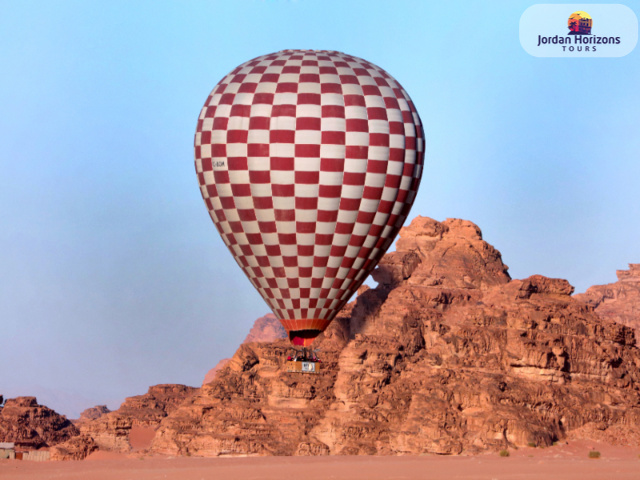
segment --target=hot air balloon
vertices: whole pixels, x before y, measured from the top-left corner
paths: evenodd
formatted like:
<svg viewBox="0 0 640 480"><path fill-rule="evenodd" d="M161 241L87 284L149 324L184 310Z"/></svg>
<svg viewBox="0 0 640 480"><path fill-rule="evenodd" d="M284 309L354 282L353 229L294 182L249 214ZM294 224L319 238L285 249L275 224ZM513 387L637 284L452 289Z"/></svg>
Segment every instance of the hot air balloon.
<svg viewBox="0 0 640 480"><path fill-rule="evenodd" d="M413 204L421 178L424 155L424 134L418 113L402 86L384 70L365 60L336 51L286 50L255 58L235 68L216 85L201 110L195 136L195 165L201 192L213 222L234 259L284 326L293 345L308 347L328 325L372 271L392 243Z"/></svg>

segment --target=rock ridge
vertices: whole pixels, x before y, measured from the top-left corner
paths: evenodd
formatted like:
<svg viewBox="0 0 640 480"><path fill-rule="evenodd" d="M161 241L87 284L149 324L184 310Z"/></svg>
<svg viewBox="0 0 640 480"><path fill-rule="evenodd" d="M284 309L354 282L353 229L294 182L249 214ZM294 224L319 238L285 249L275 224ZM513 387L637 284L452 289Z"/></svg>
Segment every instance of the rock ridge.
<svg viewBox="0 0 640 480"><path fill-rule="evenodd" d="M528 445L548 446L561 439L585 439L640 446L640 351L635 343L640 303L640 263L619 271L617 283L589 288L585 294L575 295L569 281L536 275L512 280L498 250L484 240L479 226L461 219L435 220L419 216L400 232L396 251L386 254L373 274L378 287L361 286L356 300L347 305L317 342L323 362L320 375L288 374L283 363L290 346L279 323L271 314L260 319L236 352L201 389L171 384L151 386L146 394L130 397L113 413L103 405L86 410L74 424L29 397L10 398L0 410L0 441L13 441L29 449L49 447L52 459L82 459L95 450L201 456L358 454L365 455L469 454Z"/></svg>
<svg viewBox="0 0 640 480"><path fill-rule="evenodd" d="M197 388L174 384L162 384L149 387L147 394L130 397L125 400L118 410L111 412L105 412L104 409L93 410L87 415L77 421L77 426L81 433L100 449L118 452L129 452L136 449L134 437L153 437L155 431L161 420L173 411L187 398L195 392ZM76 447L85 448L80 441Z"/></svg>
<svg viewBox="0 0 640 480"><path fill-rule="evenodd" d="M565 280L536 276L512 281L498 251L482 239L481 231L474 223L451 218L441 222L420 216L401 230L396 252L387 253L374 273L377 288L362 287L356 300L343 310L318 342L324 363L321 375L286 374L283 363L288 344L283 340L242 345L218 375L162 420L151 446L154 452L173 455L219 456L238 455L415 454L466 454L530 444L545 446L574 435L593 438L596 432L630 432L626 438L616 433L618 441L640 442L629 426L640 422L640 358L633 329L600 319L590 306L572 297L573 287Z"/></svg>
<svg viewBox="0 0 640 480"><path fill-rule="evenodd" d="M10 442L15 443L16 447L27 450L32 450L50 447L63 442L79 434L78 429L64 416L45 406L38 404L36 397L30 396L23 396L15 398L6 399L4 406L0 408L0 442Z"/></svg>
<svg viewBox="0 0 640 480"><path fill-rule="evenodd" d="M629 264L629 270L616 270L618 281L611 284L591 286L585 293L576 295L574 297L585 302L593 308L600 317L608 321L628 326L635 330L636 336L640 335L640 264Z"/></svg>

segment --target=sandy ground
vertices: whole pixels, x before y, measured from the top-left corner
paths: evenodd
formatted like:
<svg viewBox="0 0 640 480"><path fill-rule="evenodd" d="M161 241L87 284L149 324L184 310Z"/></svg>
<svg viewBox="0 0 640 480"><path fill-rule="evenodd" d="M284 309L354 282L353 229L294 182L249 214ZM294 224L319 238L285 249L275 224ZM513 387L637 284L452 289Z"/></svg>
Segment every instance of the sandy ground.
<svg viewBox="0 0 640 480"><path fill-rule="evenodd" d="M451 479L524 480L532 479L581 480L599 479L614 480L640 479L640 447L615 447L589 442L573 442L568 445L559 445L545 449L525 448L510 452L510 457L501 457L495 453L476 456L444 457L440 456L368 457L350 457L346 456L318 457L188 458L157 457L98 453L83 462L56 462L0 461L0 479L37 480L59 479L70 480L153 480L157 479L180 480L238 479L247 480L285 480L302 479L307 480L346 479L350 480ZM598 450L601 454L601 459L589 459L589 450Z"/></svg>
<svg viewBox="0 0 640 480"><path fill-rule="evenodd" d="M133 425L130 431L129 436L129 442L131 446L133 451L135 452L149 448L155 435L155 429L151 427L142 427L137 425Z"/></svg>

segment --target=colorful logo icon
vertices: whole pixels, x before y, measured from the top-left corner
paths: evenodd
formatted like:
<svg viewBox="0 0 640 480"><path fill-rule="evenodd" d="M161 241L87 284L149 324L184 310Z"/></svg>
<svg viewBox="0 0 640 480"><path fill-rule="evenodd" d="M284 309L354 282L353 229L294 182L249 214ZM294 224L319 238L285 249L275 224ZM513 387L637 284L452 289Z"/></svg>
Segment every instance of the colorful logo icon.
<svg viewBox="0 0 640 480"><path fill-rule="evenodd" d="M592 17L587 13L583 11L576 11L569 16L568 21L569 35L590 35L593 22Z"/></svg>

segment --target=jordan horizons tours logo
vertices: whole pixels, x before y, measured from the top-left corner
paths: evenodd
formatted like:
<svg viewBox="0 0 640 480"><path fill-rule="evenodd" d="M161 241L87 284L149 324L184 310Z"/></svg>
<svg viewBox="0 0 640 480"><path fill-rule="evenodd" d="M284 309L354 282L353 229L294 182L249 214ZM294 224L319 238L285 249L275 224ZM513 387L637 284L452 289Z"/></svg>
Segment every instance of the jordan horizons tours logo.
<svg viewBox="0 0 640 480"><path fill-rule="evenodd" d="M559 45L563 51L592 52L596 52L599 45L616 44L620 44L621 40L620 36L596 36L591 34L593 23L592 17L587 13L583 11L576 11L571 14L568 19L568 26L569 32L566 36L558 35L551 37L538 36L538 46L545 44L552 44Z"/></svg>
<svg viewBox="0 0 640 480"><path fill-rule="evenodd" d="M578 5L547 5L539 4L528 8L523 14L520 21L520 40L524 49L533 56L542 57L615 57L627 55L636 46L638 34L638 24L635 12L623 5L602 5L592 4L588 5L589 14Z"/></svg>

